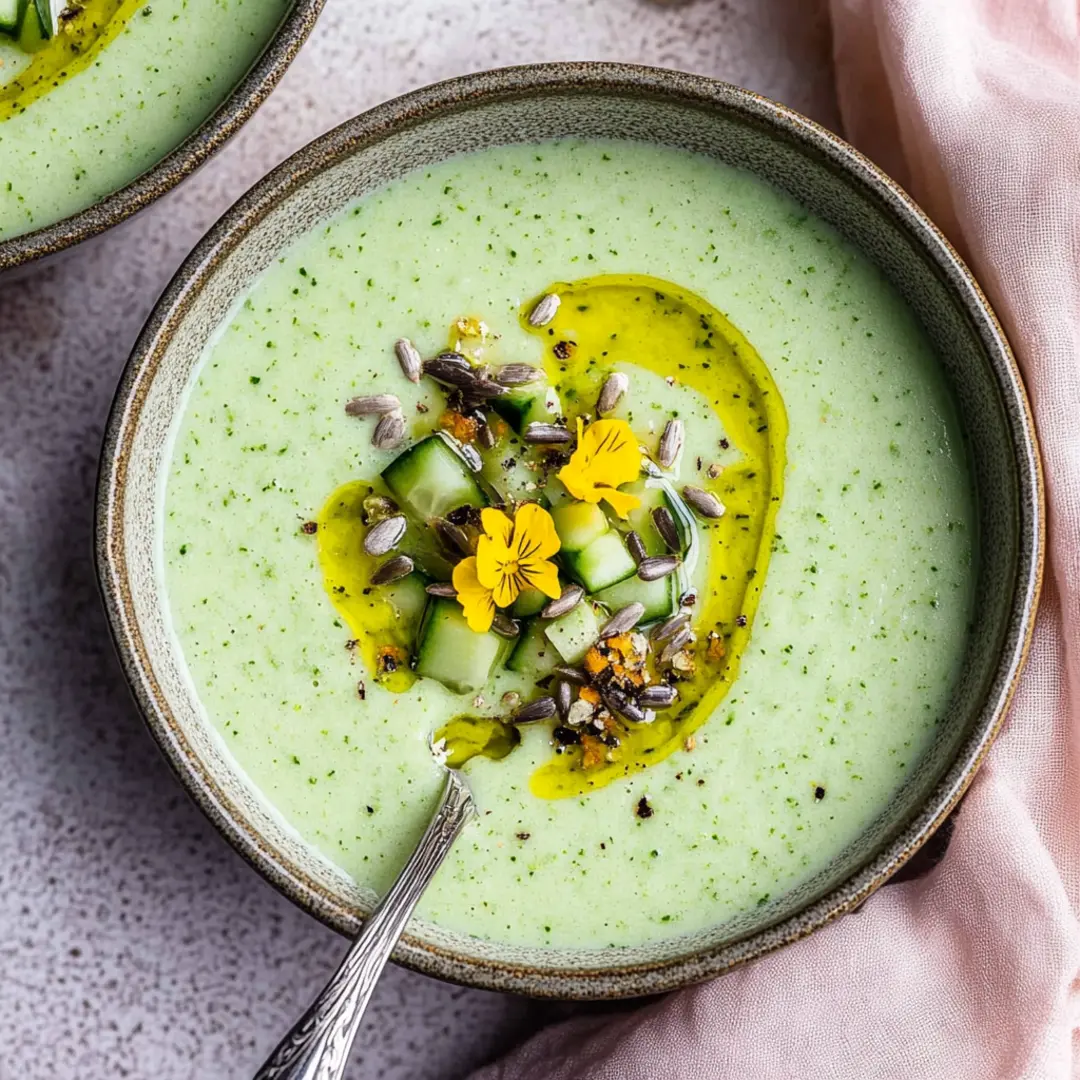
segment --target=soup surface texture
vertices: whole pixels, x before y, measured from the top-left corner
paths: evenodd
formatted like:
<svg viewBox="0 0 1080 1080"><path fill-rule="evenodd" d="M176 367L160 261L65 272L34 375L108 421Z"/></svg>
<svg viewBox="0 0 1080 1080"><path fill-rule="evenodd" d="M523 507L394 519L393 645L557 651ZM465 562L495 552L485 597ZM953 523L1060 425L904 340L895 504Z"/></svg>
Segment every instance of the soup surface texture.
<svg viewBox="0 0 1080 1080"><path fill-rule="evenodd" d="M136 179L184 141L220 105L264 50L293 0L96 0L88 0L48 43L29 32L35 24L32 11L23 19L24 33L19 41L0 35L0 241L55 223L87 208Z"/></svg>
<svg viewBox="0 0 1080 1080"><path fill-rule="evenodd" d="M431 382L407 383L394 361L393 341L408 336L426 357L446 348L448 328L463 315L479 317L499 335L499 359L541 364L546 342L520 320L521 308L556 283L643 273L676 284L720 310L754 347L780 390L788 414L787 465L772 554L738 676L706 724L665 760L585 794L540 798L529 779L553 758L551 722L522 727L522 744L501 760L475 759L465 766L483 816L459 841L420 906L425 919L487 940L570 948L636 945L708 928L763 905L824 868L881 814L927 748L945 714L963 657L973 592L973 501L962 438L938 362L912 314L878 271L823 224L759 179L700 157L642 144L561 142L484 151L416 172L367 197L284 253L238 303L206 352L178 428L165 490L161 555L176 636L207 716L254 785L299 835L377 894L385 890L420 833L442 781L428 744L434 730L474 705L426 677L393 694L370 678L343 617L324 588L316 537L305 532L342 485L375 477L401 450L374 450L370 430L342 408L353 395L387 391L401 397L411 441L431 428L443 404ZM725 429L708 395L682 379L633 364L632 348L621 354L632 400L686 421L679 481L693 483L724 454Z"/></svg>

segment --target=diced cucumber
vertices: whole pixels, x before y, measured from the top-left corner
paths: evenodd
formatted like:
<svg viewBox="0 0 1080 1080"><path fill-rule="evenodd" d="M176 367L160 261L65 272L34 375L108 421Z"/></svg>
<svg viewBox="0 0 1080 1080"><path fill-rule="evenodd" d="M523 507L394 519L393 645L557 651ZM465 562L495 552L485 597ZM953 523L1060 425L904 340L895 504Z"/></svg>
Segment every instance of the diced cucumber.
<svg viewBox="0 0 1080 1080"><path fill-rule="evenodd" d="M526 618L536 615L551 599L539 590L529 587L521 591L510 610L510 614L515 618Z"/></svg>
<svg viewBox="0 0 1080 1080"><path fill-rule="evenodd" d="M417 641L415 670L418 675L439 681L453 693L461 694L474 693L486 685L493 669L506 653L506 640L493 632L477 633L469 628L458 601L447 598L430 598Z"/></svg>
<svg viewBox="0 0 1080 1080"><path fill-rule="evenodd" d="M676 590L676 580L674 574L646 583L634 575L593 595L592 599L604 604L613 613L635 601L642 603L645 607L645 611L640 621L643 625L672 615L677 607Z"/></svg>
<svg viewBox="0 0 1080 1080"><path fill-rule="evenodd" d="M418 625L425 609L428 599L425 580L421 575L413 573L389 586L385 586L385 594L397 610L400 617L406 624Z"/></svg>
<svg viewBox="0 0 1080 1080"><path fill-rule="evenodd" d="M652 511L661 506L671 509L669 500L663 487L655 482L643 478L621 489L627 493L637 496L641 501L641 505L629 513L625 523L626 528L637 532L642 539L648 555L668 554L667 548L657 531L651 517ZM686 539L676 519L676 526L685 546Z"/></svg>
<svg viewBox="0 0 1080 1080"><path fill-rule="evenodd" d="M562 482L555 474L548 476L546 484L543 490L549 506L553 508L563 506L575 501L573 497Z"/></svg>
<svg viewBox="0 0 1080 1080"><path fill-rule="evenodd" d="M447 581L451 580L454 563L448 556L441 542L431 525L426 522L410 522L404 537L399 546L399 551L407 552L421 571L429 577L438 581Z"/></svg>
<svg viewBox="0 0 1080 1080"><path fill-rule="evenodd" d="M609 530L609 524L605 514L598 505L581 502L575 502L552 509L551 516L564 553L581 551Z"/></svg>
<svg viewBox="0 0 1080 1080"><path fill-rule="evenodd" d="M523 629L518 641L505 665L508 670L538 679L549 672L560 660L560 655L545 633L545 628L552 624L536 619L531 622Z"/></svg>
<svg viewBox="0 0 1080 1080"><path fill-rule="evenodd" d="M528 467L530 460L519 445L501 452L495 451L486 454L480 475L506 502L517 502L538 499L543 493L537 488L543 473Z"/></svg>
<svg viewBox="0 0 1080 1080"><path fill-rule="evenodd" d="M0 32L13 37L17 35L21 20L23 0L0 0Z"/></svg>
<svg viewBox="0 0 1080 1080"><path fill-rule="evenodd" d="M595 643L599 635L600 625L595 609L590 601L586 600L580 603L566 615L542 624L546 636L566 664L576 664L581 662L591 646Z"/></svg>
<svg viewBox="0 0 1080 1080"><path fill-rule="evenodd" d="M534 422L551 423L561 414L561 404L557 392L552 388L542 383L533 383L491 400L491 406L495 412L508 422L517 433L522 433L527 425Z"/></svg>
<svg viewBox="0 0 1080 1080"><path fill-rule="evenodd" d="M588 593L592 594L624 580L636 573L636 563L626 547L623 537L618 531L611 530L594 540L584 550L567 552L564 556L565 565L572 576L582 584Z"/></svg>
<svg viewBox="0 0 1080 1080"><path fill-rule="evenodd" d="M478 483L466 464L440 436L433 435L401 454L383 471L382 478L399 504L416 519L425 520L435 517L442 517L459 506L483 507L487 501Z"/></svg>

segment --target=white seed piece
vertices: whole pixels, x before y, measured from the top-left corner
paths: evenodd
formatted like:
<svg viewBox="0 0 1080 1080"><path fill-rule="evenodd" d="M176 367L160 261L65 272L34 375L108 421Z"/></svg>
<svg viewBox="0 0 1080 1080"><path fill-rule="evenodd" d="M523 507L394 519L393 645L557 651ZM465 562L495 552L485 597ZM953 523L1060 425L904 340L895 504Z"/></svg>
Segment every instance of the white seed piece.
<svg viewBox="0 0 1080 1080"><path fill-rule="evenodd" d="M679 565L679 558L670 554L666 556L656 556L645 559L638 565L637 574L642 581L650 582L668 576L676 571Z"/></svg>
<svg viewBox="0 0 1080 1080"><path fill-rule="evenodd" d="M682 490L682 496L692 509L703 517L711 519L717 519L723 516L725 512L725 507L715 495L700 488L688 484Z"/></svg>
<svg viewBox="0 0 1080 1080"><path fill-rule="evenodd" d="M553 320L561 302L559 296L554 294L546 294L534 307L528 317L528 321L531 326L538 328L545 326Z"/></svg>
<svg viewBox="0 0 1080 1080"><path fill-rule="evenodd" d="M414 564L412 559L404 555L398 555L382 564L370 578L370 583L377 586L392 583L409 575L414 570Z"/></svg>
<svg viewBox="0 0 1080 1080"><path fill-rule="evenodd" d="M605 381L598 398L596 407L599 414L603 414L612 411L629 388L629 378L623 372L612 372Z"/></svg>
<svg viewBox="0 0 1080 1080"><path fill-rule="evenodd" d="M388 413L381 418L376 426L372 439L372 444L378 449L391 449L400 444L404 437L405 427L404 418L400 412Z"/></svg>
<svg viewBox="0 0 1080 1080"><path fill-rule="evenodd" d="M392 394L375 394L351 399L345 406L346 413L351 416L358 417L389 414L401 410L401 403L398 397Z"/></svg>
<svg viewBox="0 0 1080 1080"><path fill-rule="evenodd" d="M575 608L580 602L584 596L584 591L582 587L572 583L564 588L559 598L548 602L540 611L540 618L547 620L554 619L566 614Z"/></svg>
<svg viewBox="0 0 1080 1080"><path fill-rule="evenodd" d="M368 555L375 556L385 555L396 547L404 535L407 525L405 515L396 515L380 521L370 529L364 539L364 549Z"/></svg>
<svg viewBox="0 0 1080 1080"><path fill-rule="evenodd" d="M601 639L627 632L635 626L644 614L645 608L641 602L632 602L619 610L604 625L600 633Z"/></svg>
<svg viewBox="0 0 1080 1080"><path fill-rule="evenodd" d="M421 377L422 361L420 354L408 338L401 338L395 343L394 350L400 365L402 372L410 382L418 383Z"/></svg>
<svg viewBox="0 0 1080 1080"><path fill-rule="evenodd" d="M566 720L567 724L576 727L591 721L593 712L593 707L590 703L579 698L571 704Z"/></svg>
<svg viewBox="0 0 1080 1080"><path fill-rule="evenodd" d="M683 446L685 436L683 423L679 418L673 418L667 422L661 437L658 450L658 463L665 469L671 468L678 456Z"/></svg>

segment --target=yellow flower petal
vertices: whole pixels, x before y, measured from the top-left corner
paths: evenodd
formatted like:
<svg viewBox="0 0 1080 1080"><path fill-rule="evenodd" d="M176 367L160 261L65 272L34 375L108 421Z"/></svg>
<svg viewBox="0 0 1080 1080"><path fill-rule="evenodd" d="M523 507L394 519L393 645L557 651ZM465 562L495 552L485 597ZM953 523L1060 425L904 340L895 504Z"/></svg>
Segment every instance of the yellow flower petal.
<svg viewBox="0 0 1080 1080"><path fill-rule="evenodd" d="M504 546L509 546L513 535L515 526L513 521L502 511L494 508L486 508L481 511L481 521L484 532L494 539L501 539Z"/></svg>
<svg viewBox="0 0 1080 1080"><path fill-rule="evenodd" d="M547 510L534 503L526 503L517 510L514 522L514 542L510 545L520 562L530 559L545 559L557 553L560 547L560 541L555 529L553 520Z"/></svg>
<svg viewBox="0 0 1080 1080"><path fill-rule="evenodd" d="M640 451L632 431L624 420L599 420L584 429L580 416L578 420L578 446L567 465L559 471L559 478L575 498L595 504L605 497L622 517L640 503L634 496L610 497L610 492L621 484L637 479L640 474Z"/></svg>
<svg viewBox="0 0 1080 1080"><path fill-rule="evenodd" d="M516 568L517 564L511 564L515 567L514 571L507 571L503 573L493 590L493 596L495 604L500 607L507 607L515 601L520 593L524 584L524 579Z"/></svg>
<svg viewBox="0 0 1080 1080"><path fill-rule="evenodd" d="M475 632L484 633L490 630L495 612L495 607L491 591L482 585L477 576L477 561L475 557L470 557L461 561L454 567L453 582L469 628Z"/></svg>
<svg viewBox="0 0 1080 1080"><path fill-rule="evenodd" d="M599 496L606 500L620 518L625 519L629 512L641 506L641 500L635 495L623 493L613 488L600 487L596 489Z"/></svg>
<svg viewBox="0 0 1080 1080"><path fill-rule="evenodd" d="M476 561L478 581L485 587L490 590L495 588L502 576L504 567L512 558L509 548L502 542L501 538L493 538L485 534L480 536L477 547Z"/></svg>
<svg viewBox="0 0 1080 1080"><path fill-rule="evenodd" d="M524 563L521 569L521 574L527 584L533 588L537 589L552 599L557 599L561 594L561 587L558 576L558 567L553 563L546 560L537 560Z"/></svg>

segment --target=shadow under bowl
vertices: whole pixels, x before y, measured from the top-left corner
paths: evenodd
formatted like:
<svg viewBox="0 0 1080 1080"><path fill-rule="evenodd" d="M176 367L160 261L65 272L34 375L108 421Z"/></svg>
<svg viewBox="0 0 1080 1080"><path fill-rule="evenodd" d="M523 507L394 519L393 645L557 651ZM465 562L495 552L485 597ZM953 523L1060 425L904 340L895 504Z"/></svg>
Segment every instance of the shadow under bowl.
<svg viewBox="0 0 1080 1080"><path fill-rule="evenodd" d="M226 838L275 886L308 911L345 934L355 934L368 907L352 880L288 831L249 787L203 716L167 626L156 539L162 527L160 494L171 434L200 355L233 304L283 248L359 197L396 178L461 151L559 137L637 140L689 150L756 173L833 226L881 269L915 312L935 347L959 405L977 489L980 562L973 633L952 704L933 745L882 816L824 870L794 890L736 920L704 932L637 948L584 951L508 948L416 923L395 952L396 960L421 972L475 986L548 997L594 999L650 994L705 979L793 940L856 907L903 865L946 817L971 781L1001 722L1027 651L1041 577L1044 523L1041 471L1031 416L1009 344L975 281L940 233L902 190L842 140L789 109L737 87L682 73L608 64L555 64L494 71L439 84L380 106L321 137L255 186L206 236L178 273L144 329L122 379L107 433L101 466L96 543L101 586L124 668L149 727L183 783Z"/></svg>

